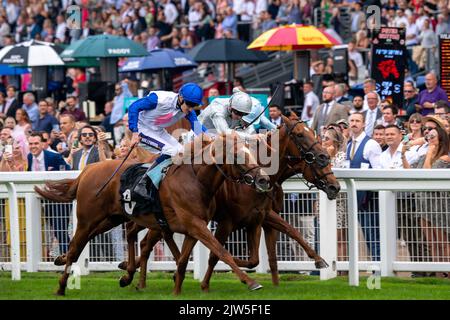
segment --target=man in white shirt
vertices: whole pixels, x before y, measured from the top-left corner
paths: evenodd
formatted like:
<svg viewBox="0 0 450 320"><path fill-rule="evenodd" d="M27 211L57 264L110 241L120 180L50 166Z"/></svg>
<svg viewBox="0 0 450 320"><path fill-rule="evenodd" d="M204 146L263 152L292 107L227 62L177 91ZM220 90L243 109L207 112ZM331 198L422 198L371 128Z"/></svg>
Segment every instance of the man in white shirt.
<svg viewBox="0 0 450 320"><path fill-rule="evenodd" d="M380 168L380 163L381 147L376 141L368 137L364 131L364 115L361 113L353 113L349 118L351 134L351 139L347 147L346 158L350 163L350 168L356 169L367 170L373 168ZM358 215L358 219L361 226L372 261L379 261L380 255L379 235L378 231L379 225L379 216L376 201L373 201L373 193L369 191L357 191Z"/></svg>
<svg viewBox="0 0 450 320"><path fill-rule="evenodd" d="M348 45L348 54L350 59L352 59L355 63L355 64L358 69L364 66L364 63L362 55L356 48L356 40L352 40Z"/></svg>
<svg viewBox="0 0 450 320"><path fill-rule="evenodd" d="M376 81L373 79L369 79L371 78L364 80L363 85L364 94L365 94L364 98L363 109L362 111L364 111L368 109L367 94L371 92L376 92ZM378 100L379 101L381 101L381 97L380 97L377 92Z"/></svg>
<svg viewBox="0 0 450 320"><path fill-rule="evenodd" d="M170 0L163 0L164 12L166 19L166 23L173 25L176 20L177 19L179 14L177 9L173 3L172 4Z"/></svg>
<svg viewBox="0 0 450 320"><path fill-rule="evenodd" d="M418 45L419 41L418 40L418 36L420 32L420 31L415 22L415 18L412 14L408 19L408 23L406 26L406 35L405 33L406 40L405 42L406 46L413 46Z"/></svg>
<svg viewBox="0 0 450 320"><path fill-rule="evenodd" d="M61 41L62 42L66 41L65 40L65 35L67 27L66 22L65 24L65 19L63 15L58 15L57 18L57 24L55 33L55 37Z"/></svg>
<svg viewBox="0 0 450 320"><path fill-rule="evenodd" d="M379 144L374 140L369 138L364 131L365 124L364 119L364 115L361 113L353 113L349 118L350 129L351 133L351 139L347 147L347 158L351 162L350 166L354 168L360 168L366 166L362 164L367 162L367 168L380 168L380 162L381 148ZM362 158L358 162L357 155L360 152L362 152ZM362 146L362 150L359 150L361 146Z"/></svg>
<svg viewBox="0 0 450 320"><path fill-rule="evenodd" d="M397 169L404 168L403 163L402 154L402 150L403 146L402 139L403 138L399 127L394 124L389 124L385 129L385 140L388 147L380 156L380 162L381 168L386 169ZM410 152L406 152L404 159L409 162L412 162L413 158L413 154Z"/></svg>
<svg viewBox="0 0 450 320"><path fill-rule="evenodd" d="M382 116L382 112L378 106L379 103L378 96L375 92L371 92L366 95L368 103L368 108L365 112L364 110L365 120L365 133L370 137L372 137L374 127L376 126L378 118L380 120Z"/></svg>
<svg viewBox="0 0 450 320"><path fill-rule="evenodd" d="M407 16L405 14L403 9L399 8L396 13L397 13L396 17L394 19L394 23L395 27L400 28L401 26L401 24L403 24L407 27L409 24Z"/></svg>
<svg viewBox="0 0 450 320"><path fill-rule="evenodd" d="M312 82L307 82L303 85L304 97L304 104L301 119L304 121L310 121L312 118L316 110L320 104L319 98L317 96L314 92L313 89L314 86Z"/></svg>

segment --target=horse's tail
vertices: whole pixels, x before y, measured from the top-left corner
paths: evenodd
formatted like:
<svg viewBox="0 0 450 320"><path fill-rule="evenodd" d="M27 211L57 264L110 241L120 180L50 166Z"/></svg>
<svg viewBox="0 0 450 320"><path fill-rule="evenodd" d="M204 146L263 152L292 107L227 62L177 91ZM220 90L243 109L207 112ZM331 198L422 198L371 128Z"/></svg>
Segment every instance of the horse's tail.
<svg viewBox="0 0 450 320"><path fill-rule="evenodd" d="M79 183L79 177L76 179L66 179L55 181L45 181L45 187L41 188L35 185L34 190L45 199L57 202L69 202L73 201L76 197L77 190Z"/></svg>

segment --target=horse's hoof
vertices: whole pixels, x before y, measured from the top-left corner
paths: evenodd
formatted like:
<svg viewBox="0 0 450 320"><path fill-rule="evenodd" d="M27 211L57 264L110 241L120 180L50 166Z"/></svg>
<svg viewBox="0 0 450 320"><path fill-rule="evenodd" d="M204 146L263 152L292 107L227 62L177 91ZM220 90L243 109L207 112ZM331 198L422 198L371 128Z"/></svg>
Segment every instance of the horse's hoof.
<svg viewBox="0 0 450 320"><path fill-rule="evenodd" d="M127 268L127 261L125 261L121 262L118 266L118 268L125 271Z"/></svg>
<svg viewBox="0 0 450 320"><path fill-rule="evenodd" d="M129 279L125 277L127 276L122 276L119 281L120 287L122 287L122 288L127 286L130 285L131 281L127 280Z"/></svg>
<svg viewBox="0 0 450 320"><path fill-rule="evenodd" d="M65 265L64 258L66 257L63 255L59 255L61 256L56 257L54 261L54 265L58 266L62 266Z"/></svg>
<svg viewBox="0 0 450 320"><path fill-rule="evenodd" d="M252 291L258 290L262 288L263 288L263 286L255 282L254 284L253 282L253 284L249 286L249 290Z"/></svg>
<svg viewBox="0 0 450 320"><path fill-rule="evenodd" d="M146 288L146 287L145 283L144 285L140 285L140 284L136 287L138 290L142 290Z"/></svg>
<svg viewBox="0 0 450 320"><path fill-rule="evenodd" d="M328 268L329 266L327 262L323 259L320 260L316 261L315 260L315 265L317 269L319 269Z"/></svg>
<svg viewBox="0 0 450 320"><path fill-rule="evenodd" d="M209 293L209 285L203 285L202 283L201 288L201 290L205 293Z"/></svg>
<svg viewBox="0 0 450 320"><path fill-rule="evenodd" d="M54 294L57 296L65 296L65 290L63 289L58 289L56 293Z"/></svg>

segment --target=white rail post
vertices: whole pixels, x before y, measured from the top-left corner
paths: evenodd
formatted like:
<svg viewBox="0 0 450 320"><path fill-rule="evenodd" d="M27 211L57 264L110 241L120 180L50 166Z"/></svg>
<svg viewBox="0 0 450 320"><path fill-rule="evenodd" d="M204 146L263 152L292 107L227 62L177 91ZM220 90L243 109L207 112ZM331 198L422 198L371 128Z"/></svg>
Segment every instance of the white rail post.
<svg viewBox="0 0 450 320"><path fill-rule="evenodd" d="M394 276L393 263L396 257L397 238L396 235L396 199L395 192L389 191L379 191L379 210L380 208L379 216L380 222L379 226L380 236L380 250L381 272L381 276Z"/></svg>
<svg viewBox="0 0 450 320"><path fill-rule="evenodd" d="M41 215L41 203L38 197L33 193L26 193L25 196L26 227L26 232L27 262L27 272L38 272L38 265L41 259L42 255Z"/></svg>
<svg viewBox="0 0 450 320"><path fill-rule="evenodd" d="M80 275L88 275L89 273L89 247L90 243L88 242L78 258L77 262L74 263L74 265L78 266L78 267L80 271ZM75 199L72 203L72 218L73 232L72 239L75 234L77 227L77 202Z"/></svg>
<svg viewBox="0 0 450 320"><path fill-rule="evenodd" d="M358 239L358 214L357 195L356 190L355 183L353 179L345 179L347 187L348 203L348 227L349 249L349 285L354 286L359 286L359 270L358 263L359 257L358 246L359 248Z"/></svg>
<svg viewBox="0 0 450 320"><path fill-rule="evenodd" d="M259 273L266 273L269 269L268 257L266 244L265 241L265 237L264 232L262 229L261 234L259 249L259 263L257 267L256 268L256 272Z"/></svg>
<svg viewBox="0 0 450 320"><path fill-rule="evenodd" d="M20 234L19 221L18 206L17 193L16 188L14 183L8 182L6 185L8 192L10 213L9 211L10 223L10 236L11 246L12 280L21 280L20 249Z"/></svg>
<svg viewBox="0 0 450 320"><path fill-rule="evenodd" d="M193 263L194 267L193 274L194 279L201 281L206 273L207 268L208 266L208 262L210 250L204 245L199 240L196 245L194 247ZM208 229L212 230L211 229L211 221L208 225Z"/></svg>
<svg viewBox="0 0 450 320"><path fill-rule="evenodd" d="M334 278L337 276L336 264L337 258L337 227L336 204L336 200L331 201L327 199L327 195L323 191L319 191L319 213L320 235L320 255L329 265L329 267L320 270L320 280L326 280Z"/></svg>

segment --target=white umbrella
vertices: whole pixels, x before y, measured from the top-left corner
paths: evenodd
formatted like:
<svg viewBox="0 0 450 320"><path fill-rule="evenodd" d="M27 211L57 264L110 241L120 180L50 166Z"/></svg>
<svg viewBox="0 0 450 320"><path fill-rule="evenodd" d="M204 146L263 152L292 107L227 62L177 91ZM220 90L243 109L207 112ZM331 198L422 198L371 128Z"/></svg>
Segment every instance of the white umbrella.
<svg viewBox="0 0 450 320"><path fill-rule="evenodd" d="M28 67L47 66L60 66L64 64L57 51L58 50L62 51L63 50L51 43L33 40L29 40L18 44L4 47L0 52L0 63L3 64Z"/></svg>

